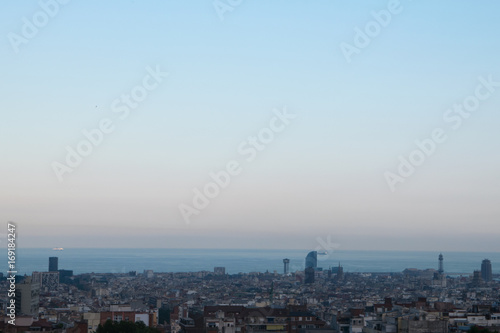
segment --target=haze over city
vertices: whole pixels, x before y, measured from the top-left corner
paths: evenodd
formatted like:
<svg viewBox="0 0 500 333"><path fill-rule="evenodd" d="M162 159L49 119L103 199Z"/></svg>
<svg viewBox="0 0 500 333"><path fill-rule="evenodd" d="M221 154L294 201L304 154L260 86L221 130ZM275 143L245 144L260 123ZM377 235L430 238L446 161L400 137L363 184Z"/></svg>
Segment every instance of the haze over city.
<svg viewBox="0 0 500 333"><path fill-rule="evenodd" d="M341 1L242 1L231 9L215 7L213 1L105 1L69 1L44 19L36 14L44 10L37 1L6 1L0 14L1 94L0 150L1 154L0 218L4 221L15 221L18 226L18 247L116 247L313 249L328 237L339 249L359 250L498 251L500 186L499 131L500 120L499 3L404 1L339 2Z"/></svg>

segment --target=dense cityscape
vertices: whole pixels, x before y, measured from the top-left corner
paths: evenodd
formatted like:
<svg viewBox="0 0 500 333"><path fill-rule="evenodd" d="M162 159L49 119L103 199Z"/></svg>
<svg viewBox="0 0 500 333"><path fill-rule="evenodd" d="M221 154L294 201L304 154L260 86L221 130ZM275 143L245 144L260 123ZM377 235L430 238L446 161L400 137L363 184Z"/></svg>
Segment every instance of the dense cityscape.
<svg viewBox="0 0 500 333"><path fill-rule="evenodd" d="M2 280L2 319L0 326L1 332L28 332L35 331L76 333L95 332L241 333L278 332L296 333L423 332L492 332L500 330L499 287L498 276L493 274L490 260L483 259L480 270L460 275L446 275L444 255L437 256L436 267L422 270L409 267L400 273L345 273L342 266L324 268L318 267L318 251L311 251L305 256L305 270L292 272L289 267L290 259L283 258L283 271L227 274L225 267L214 267L213 271L188 272L155 272L147 269L140 273L133 271L126 273L90 273L73 275L73 271L58 269L58 257L49 257L48 271L15 277L15 325L9 325L9 300L8 293L11 283L5 276Z"/></svg>
<svg viewBox="0 0 500 333"><path fill-rule="evenodd" d="M455 1L373 0L369 1L133 0L87 1L57 0L3 0L0 15L0 111L0 219L5 222L0 241L4 253L0 275L0 333L39 332L80 333L500 333L500 64L500 1Z"/></svg>

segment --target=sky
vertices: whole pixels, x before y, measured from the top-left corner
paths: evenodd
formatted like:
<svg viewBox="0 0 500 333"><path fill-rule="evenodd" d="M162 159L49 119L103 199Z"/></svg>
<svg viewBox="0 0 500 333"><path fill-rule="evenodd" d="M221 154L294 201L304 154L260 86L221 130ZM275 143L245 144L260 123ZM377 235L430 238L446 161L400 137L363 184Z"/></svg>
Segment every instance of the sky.
<svg viewBox="0 0 500 333"><path fill-rule="evenodd" d="M469 251L498 251L500 204L500 134L500 76L499 59L500 3L486 0L479 6L471 1L250 1L246 0L186 1L78 1L58 0L24 1L4 0L0 17L0 162L0 218L6 225L0 233L5 243L8 221L16 222L18 247L292 248L303 249Z"/></svg>

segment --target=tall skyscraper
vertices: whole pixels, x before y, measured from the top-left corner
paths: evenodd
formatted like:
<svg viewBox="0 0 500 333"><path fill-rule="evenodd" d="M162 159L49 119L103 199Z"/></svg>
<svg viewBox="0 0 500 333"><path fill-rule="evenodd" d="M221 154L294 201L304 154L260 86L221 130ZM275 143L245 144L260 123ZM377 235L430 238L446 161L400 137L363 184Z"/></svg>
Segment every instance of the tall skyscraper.
<svg viewBox="0 0 500 333"><path fill-rule="evenodd" d="M311 268L316 269L317 267L317 251L312 251L308 253L305 259L305 268Z"/></svg>
<svg viewBox="0 0 500 333"><path fill-rule="evenodd" d="M482 279L486 282L488 282L492 281L492 269L491 262L489 259L485 259L482 261L481 268L481 275Z"/></svg>
<svg viewBox="0 0 500 333"><path fill-rule="evenodd" d="M290 260L286 258L284 260L283 258L284 268L284 273L285 275L289 273L289 264Z"/></svg>
<svg viewBox="0 0 500 333"><path fill-rule="evenodd" d="M307 284L311 284L315 282L315 269L312 267L307 267L305 270L305 278L304 283Z"/></svg>
<svg viewBox="0 0 500 333"><path fill-rule="evenodd" d="M443 260L443 256L441 253L439 256L439 266L438 273L442 274L444 273Z"/></svg>
<svg viewBox="0 0 500 333"><path fill-rule="evenodd" d="M57 272L58 270L58 257L49 257L49 272Z"/></svg>

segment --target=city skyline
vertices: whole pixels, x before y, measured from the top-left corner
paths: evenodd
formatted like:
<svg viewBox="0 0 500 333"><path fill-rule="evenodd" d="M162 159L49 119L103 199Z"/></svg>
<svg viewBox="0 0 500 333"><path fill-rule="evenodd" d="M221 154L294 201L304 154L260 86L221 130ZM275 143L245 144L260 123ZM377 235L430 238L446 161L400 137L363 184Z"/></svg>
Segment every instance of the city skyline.
<svg viewBox="0 0 500 333"><path fill-rule="evenodd" d="M46 1L6 2L0 16L0 47L4 64L0 84L2 99L0 217L17 224L19 248L55 247L261 248L314 250L329 238L332 249L498 252L500 183L497 129L500 124L500 73L497 59L500 49L497 39L499 3L491 1L482 6L467 2L377 1L363 4L339 2L244 2L224 10L209 1L183 2L70 2Z"/></svg>
<svg viewBox="0 0 500 333"><path fill-rule="evenodd" d="M81 249L68 249L58 253L58 257L51 257L54 255L50 249L25 249L19 253L22 262L17 273L21 275L36 271L58 272L63 275L73 271L77 274L93 273L126 273L130 271L181 272L211 271L213 267L223 267L228 274L259 272L276 272L282 275L286 269L290 274L310 268L316 271L329 271L336 272L340 269L348 273L390 273L399 274L409 271L436 274L437 281L443 277L457 278L458 275L471 276L476 270L484 282L488 282L500 272L497 264L500 260L498 253L481 253L447 252L445 257L437 256L437 252L371 251L342 251L320 255L315 266L310 260L312 255L303 250L249 250L233 249L229 251L221 249L91 249L79 248ZM485 265L484 255L493 259ZM444 257L444 266L440 266L443 261L436 259ZM55 266L60 261L60 266Z"/></svg>

